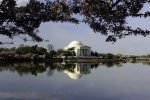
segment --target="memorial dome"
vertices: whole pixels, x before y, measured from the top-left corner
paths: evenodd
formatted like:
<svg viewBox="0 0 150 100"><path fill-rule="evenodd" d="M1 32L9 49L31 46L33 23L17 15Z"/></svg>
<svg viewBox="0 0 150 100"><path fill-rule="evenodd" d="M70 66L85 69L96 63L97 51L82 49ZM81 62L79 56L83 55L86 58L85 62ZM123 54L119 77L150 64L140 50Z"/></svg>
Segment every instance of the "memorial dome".
<svg viewBox="0 0 150 100"><path fill-rule="evenodd" d="M79 47L84 45L80 42L78 41L72 41L66 48L66 49L71 48L76 48Z"/></svg>

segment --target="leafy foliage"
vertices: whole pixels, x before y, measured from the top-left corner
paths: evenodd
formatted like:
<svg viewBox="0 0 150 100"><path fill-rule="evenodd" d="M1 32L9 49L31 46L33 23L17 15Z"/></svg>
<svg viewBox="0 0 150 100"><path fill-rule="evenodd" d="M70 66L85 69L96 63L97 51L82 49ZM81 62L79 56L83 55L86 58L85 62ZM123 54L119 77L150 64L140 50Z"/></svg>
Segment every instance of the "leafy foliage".
<svg viewBox="0 0 150 100"><path fill-rule="evenodd" d="M34 46L25 46L17 48L16 51L17 54L25 54L30 53L42 55L48 52L47 51L46 49L42 47L38 47L37 45Z"/></svg>
<svg viewBox="0 0 150 100"><path fill-rule="evenodd" d="M47 1L45 4L40 2L41 1L34 0L30 0L28 4L26 6L16 7L16 2L13 0L3 0L1 4L0 5L0 34L6 36L7 36L12 39L17 36L21 38L25 41L29 40L27 38L22 36L23 35L27 35L31 37L33 41L37 41L39 42L43 40L42 38L37 35L38 29L41 23L44 22L52 21L55 22L59 21L64 22L70 22L77 23L77 20L70 16L69 10L70 10L68 6L62 3L56 2ZM3 43L2 41L1 44Z"/></svg>
<svg viewBox="0 0 150 100"><path fill-rule="evenodd" d="M44 40L41 37L37 35L39 27L41 23L52 21L50 22L69 22L77 24L81 22L88 24L91 29L93 29L94 32L98 32L107 37L106 41L111 41L116 42L117 39L120 39L127 36L133 35L137 36L138 35L146 36L150 34L150 31L139 28L135 29L130 26L127 25L126 18L129 17L142 17L146 18L150 16L150 11L146 12L140 13L140 11L144 6L144 4L149 3L150 3L150 0L67 0L66 2L63 0L57 0L51 1L45 0L46 2L45 3L35 0L30 0L28 4L25 6L19 6L21 7L16 6L16 1L14 0L3 0L0 5L0 35L3 35L8 37L12 39L15 37L19 37L26 41L28 40L26 36L30 36L31 37L33 41L37 41L39 42ZM79 14L79 15L83 16L83 19L79 19L79 18L74 16L75 14ZM0 44L6 43L1 41Z"/></svg>

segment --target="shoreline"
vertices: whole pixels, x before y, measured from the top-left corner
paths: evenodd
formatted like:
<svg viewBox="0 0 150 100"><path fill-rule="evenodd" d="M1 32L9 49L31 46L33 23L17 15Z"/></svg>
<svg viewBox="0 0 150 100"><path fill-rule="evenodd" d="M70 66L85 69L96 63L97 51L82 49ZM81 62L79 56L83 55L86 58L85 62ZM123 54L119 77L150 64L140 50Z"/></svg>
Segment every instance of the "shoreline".
<svg viewBox="0 0 150 100"><path fill-rule="evenodd" d="M45 59L36 59L22 58L21 59L15 58L7 58L9 59L6 58L4 59L0 59L0 62L77 62L82 63L87 62L91 63L89 62L127 62L127 60L125 59L108 59L94 58L81 58L75 59L77 58L73 59L67 59L59 58Z"/></svg>

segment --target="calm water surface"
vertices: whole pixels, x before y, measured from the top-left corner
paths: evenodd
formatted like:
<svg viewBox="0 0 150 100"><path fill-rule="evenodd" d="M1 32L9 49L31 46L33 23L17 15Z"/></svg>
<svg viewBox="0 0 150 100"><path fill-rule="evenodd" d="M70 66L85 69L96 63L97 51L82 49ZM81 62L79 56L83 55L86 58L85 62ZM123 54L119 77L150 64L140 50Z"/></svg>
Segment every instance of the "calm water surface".
<svg viewBox="0 0 150 100"><path fill-rule="evenodd" d="M110 63L102 63L98 64L94 63L78 63L70 64L72 63L67 64L63 63L47 64L42 63L38 64L29 63L13 64L8 64L2 63L0 66L0 100L150 100L150 65L147 63L118 63L114 64Z"/></svg>

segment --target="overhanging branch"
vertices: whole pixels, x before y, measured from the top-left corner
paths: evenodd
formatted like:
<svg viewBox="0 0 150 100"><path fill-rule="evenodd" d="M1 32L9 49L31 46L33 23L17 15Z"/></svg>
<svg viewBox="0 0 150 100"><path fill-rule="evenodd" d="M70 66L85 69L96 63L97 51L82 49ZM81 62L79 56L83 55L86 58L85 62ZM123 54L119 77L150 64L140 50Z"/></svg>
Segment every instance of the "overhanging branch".
<svg viewBox="0 0 150 100"><path fill-rule="evenodd" d="M113 8L121 2L121 0L117 0L112 6L112 8Z"/></svg>

